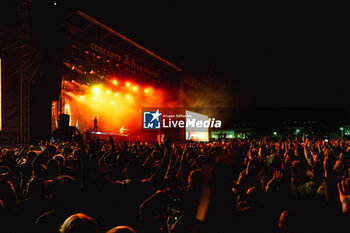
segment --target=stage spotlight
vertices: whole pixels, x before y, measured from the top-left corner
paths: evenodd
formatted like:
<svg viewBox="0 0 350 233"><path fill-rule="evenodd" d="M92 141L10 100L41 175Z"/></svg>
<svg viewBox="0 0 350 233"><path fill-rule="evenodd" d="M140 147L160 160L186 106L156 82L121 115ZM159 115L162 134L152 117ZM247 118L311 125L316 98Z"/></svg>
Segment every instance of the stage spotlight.
<svg viewBox="0 0 350 233"><path fill-rule="evenodd" d="M112 83L115 85L117 85L117 80L113 80Z"/></svg>
<svg viewBox="0 0 350 233"><path fill-rule="evenodd" d="M129 81L128 83L127 81L126 86L129 87L130 85Z"/></svg>
<svg viewBox="0 0 350 233"><path fill-rule="evenodd" d="M112 101L110 102L113 104L116 102Z"/></svg>
<svg viewBox="0 0 350 233"><path fill-rule="evenodd" d="M64 114L66 114L70 115L71 114L70 111L70 105L69 104L65 104L64 109Z"/></svg>
<svg viewBox="0 0 350 233"><path fill-rule="evenodd" d="M106 91L108 95L109 94L112 92L109 90Z"/></svg>
<svg viewBox="0 0 350 233"><path fill-rule="evenodd" d="M97 100L97 98L95 97L93 97L93 100Z"/></svg>
<svg viewBox="0 0 350 233"><path fill-rule="evenodd" d="M154 89L152 87L148 86L149 87L144 88L144 93L147 94L151 94L152 93Z"/></svg>
<svg viewBox="0 0 350 233"><path fill-rule="evenodd" d="M128 95L126 95L126 98L129 99L131 97Z"/></svg>
<svg viewBox="0 0 350 233"><path fill-rule="evenodd" d="M133 89L135 91L137 91L138 87L137 89L137 86L134 86Z"/></svg>
<svg viewBox="0 0 350 233"><path fill-rule="evenodd" d="M94 95L99 95L102 91L100 87L94 86L96 87L93 87L92 91Z"/></svg>
<svg viewBox="0 0 350 233"><path fill-rule="evenodd" d="M115 93L114 96L117 97L118 97L118 93Z"/></svg>
<svg viewBox="0 0 350 233"><path fill-rule="evenodd" d="M102 103L104 101L101 99L98 101Z"/></svg>

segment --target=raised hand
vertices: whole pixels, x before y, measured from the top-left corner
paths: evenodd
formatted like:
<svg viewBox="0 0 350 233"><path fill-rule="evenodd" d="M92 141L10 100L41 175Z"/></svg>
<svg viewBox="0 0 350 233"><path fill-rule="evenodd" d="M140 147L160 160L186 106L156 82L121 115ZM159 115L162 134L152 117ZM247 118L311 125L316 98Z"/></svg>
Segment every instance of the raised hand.
<svg viewBox="0 0 350 233"><path fill-rule="evenodd" d="M350 187L349 189L350 183L350 178L345 178L347 179L343 179L339 182L337 184L339 194L339 198L342 206L342 209L343 213L350 212Z"/></svg>
<svg viewBox="0 0 350 233"><path fill-rule="evenodd" d="M325 154L325 159L324 157L323 163L324 173L325 177L328 177L333 171L333 167L334 165L330 158L329 154L327 151Z"/></svg>

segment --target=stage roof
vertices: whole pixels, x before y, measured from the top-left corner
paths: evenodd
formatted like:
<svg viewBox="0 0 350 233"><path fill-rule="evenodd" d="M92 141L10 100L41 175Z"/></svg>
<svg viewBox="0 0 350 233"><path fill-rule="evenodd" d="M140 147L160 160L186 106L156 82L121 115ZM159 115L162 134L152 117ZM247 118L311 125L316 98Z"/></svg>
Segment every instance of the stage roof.
<svg viewBox="0 0 350 233"><path fill-rule="evenodd" d="M78 31L91 36L95 39L102 42L118 51L126 51L134 57L136 57L140 60L147 61L147 62L159 67L165 68L164 65L174 71L182 71L182 69L161 57L148 50L140 45L119 33L114 30L91 17L80 11L77 11L65 17L65 21L75 28L74 29Z"/></svg>

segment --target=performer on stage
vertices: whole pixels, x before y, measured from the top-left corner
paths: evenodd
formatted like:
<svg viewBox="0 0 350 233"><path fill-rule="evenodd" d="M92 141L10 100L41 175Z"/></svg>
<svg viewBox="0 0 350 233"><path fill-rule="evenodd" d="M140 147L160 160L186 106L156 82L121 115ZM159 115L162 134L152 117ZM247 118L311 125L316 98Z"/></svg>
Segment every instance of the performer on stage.
<svg viewBox="0 0 350 233"><path fill-rule="evenodd" d="M122 127L120 129L120 133L123 135L127 133L128 131L124 126L123 124Z"/></svg>
<svg viewBox="0 0 350 233"><path fill-rule="evenodd" d="M93 122L94 126L91 131L92 133L92 131L97 132L98 128L97 127L97 122L99 118L97 115L94 115L93 118Z"/></svg>

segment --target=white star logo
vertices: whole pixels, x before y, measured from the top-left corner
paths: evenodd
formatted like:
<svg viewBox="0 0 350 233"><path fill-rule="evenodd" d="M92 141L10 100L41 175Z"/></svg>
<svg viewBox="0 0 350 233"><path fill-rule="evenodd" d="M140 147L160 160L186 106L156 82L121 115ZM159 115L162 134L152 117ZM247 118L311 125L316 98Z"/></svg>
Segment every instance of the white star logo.
<svg viewBox="0 0 350 233"><path fill-rule="evenodd" d="M162 114L160 112L159 114L159 109L157 109L156 113L153 113L151 114L153 117L151 121L152 122L156 119Z"/></svg>

